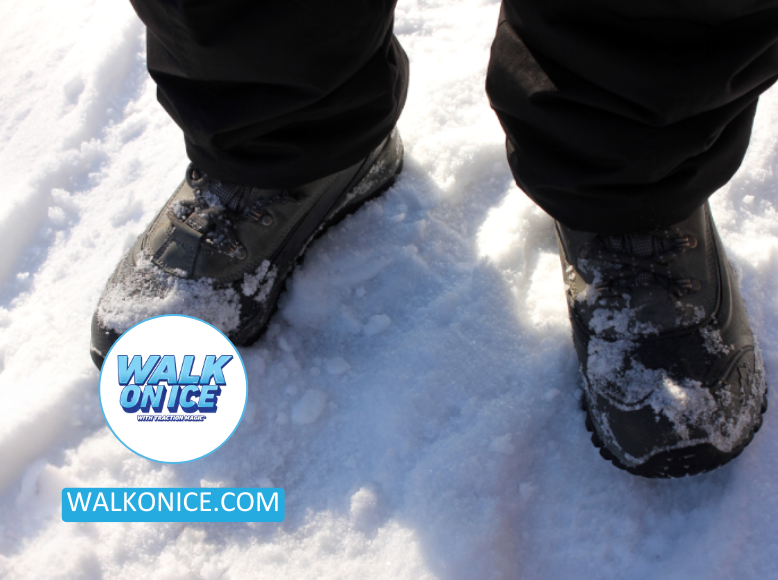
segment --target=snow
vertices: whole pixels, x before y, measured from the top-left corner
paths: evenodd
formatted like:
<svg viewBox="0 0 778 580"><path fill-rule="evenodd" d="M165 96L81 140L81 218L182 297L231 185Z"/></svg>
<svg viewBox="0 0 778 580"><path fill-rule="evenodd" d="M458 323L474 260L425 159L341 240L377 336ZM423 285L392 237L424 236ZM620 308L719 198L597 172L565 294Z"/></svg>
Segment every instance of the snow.
<svg viewBox="0 0 778 580"><path fill-rule="evenodd" d="M351 365L341 357L335 357L326 361L326 368L328 373L332 375L340 375L346 372L351 369Z"/></svg>
<svg viewBox="0 0 778 580"><path fill-rule="evenodd" d="M506 455L510 455L514 453L516 448L511 442L512 437L510 433L503 435L495 438L489 446L490 451Z"/></svg>
<svg viewBox="0 0 778 580"><path fill-rule="evenodd" d="M327 400L327 395L321 391L312 389L307 391L300 400L294 406L292 410L292 422L297 425L309 424L315 422L319 417L325 408Z"/></svg>
<svg viewBox="0 0 778 580"><path fill-rule="evenodd" d="M88 355L90 319L106 280L124 253L180 182L187 164L180 133L157 103L144 67L144 30L127 1L83 0L55 3L32 0L0 6L0 158L4 203L0 205L0 329L0 579L135 578L233 580L271 578L471 579L770 578L778 567L773 540L778 534L778 428L772 407L758 436L737 460L712 473L676 481L649 481L619 471L598 456L584 427L580 388L552 222L515 187L505 160L504 137L483 93L484 75L499 8L497 0L399 1L395 28L413 63L410 95L400 126L406 148L405 171L392 189L316 241L296 271L265 338L241 352L249 376L249 407L235 435L215 454L182 466L156 464L131 454L106 428L97 399L98 374ZM733 180L712 197L713 214L739 277L771 385L778 372L778 91L762 98L747 159ZM285 488L287 520L280 524L66 524L60 519L59 493L64 486L252 486L273 484Z"/></svg>
<svg viewBox="0 0 778 580"><path fill-rule="evenodd" d="M130 274L119 278L119 282L108 287L98 307L99 318L106 327L122 333L145 319L170 313L177 313L206 320L226 334L238 327L240 308L238 293L231 287L214 289L210 279L187 279L169 274L154 265L149 255L144 253L136 262L135 267L128 266L125 270ZM263 275L267 273L269 262L265 261L254 274L244 274L243 291L249 288L255 291ZM132 294L143 297L130 302L125 299ZM261 293L267 295L270 284L265 284L269 287Z"/></svg>
<svg viewBox="0 0 778 580"><path fill-rule="evenodd" d="M366 336L370 337L385 331L391 324L391 318L384 314L380 314L371 316L363 328L363 332Z"/></svg>

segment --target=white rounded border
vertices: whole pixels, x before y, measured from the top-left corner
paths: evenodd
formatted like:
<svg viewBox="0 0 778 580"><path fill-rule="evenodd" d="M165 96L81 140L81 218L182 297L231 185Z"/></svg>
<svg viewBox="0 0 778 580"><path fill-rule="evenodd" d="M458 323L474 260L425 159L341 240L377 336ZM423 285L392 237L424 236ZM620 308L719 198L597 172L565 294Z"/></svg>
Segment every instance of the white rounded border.
<svg viewBox="0 0 778 580"><path fill-rule="evenodd" d="M179 314L164 314L145 319L135 324L122 333L122 334L112 345L105 356L98 379L98 398L103 416L106 424L112 433L120 443L133 453L150 461L165 464L178 464L187 463L201 459L213 453L230 440L242 421L248 404L248 378L245 365L237 348L227 336L220 330L211 324L198 318L191 316ZM103 405L101 388L103 369L106 361L114 348L119 342L122 336L130 331L134 328L148 321L167 317L175 317L186 318L194 320L209 326L221 334L232 346L243 371L246 390L243 409L239 418L234 428L224 440L216 447L207 453L195 458L178 461L165 461L146 456L133 449L122 440L114 430L107 419Z"/></svg>

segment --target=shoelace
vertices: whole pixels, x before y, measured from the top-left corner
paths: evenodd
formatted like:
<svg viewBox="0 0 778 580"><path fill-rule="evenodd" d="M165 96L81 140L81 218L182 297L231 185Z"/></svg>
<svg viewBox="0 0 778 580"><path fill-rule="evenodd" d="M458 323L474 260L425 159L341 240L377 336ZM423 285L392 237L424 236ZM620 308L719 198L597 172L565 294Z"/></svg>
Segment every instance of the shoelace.
<svg viewBox="0 0 778 580"><path fill-rule="evenodd" d="M601 277L595 286L598 291L608 294L617 294L619 290L654 284L659 284L678 297L697 291L701 288L700 281L687 278L680 278L673 272L672 265L676 258L684 252L697 246L697 239L690 235L674 237L668 232L663 235L655 232L650 234L627 234L620 236L599 236L583 246L578 257L599 261L607 265L601 269Z"/></svg>
<svg viewBox="0 0 778 580"><path fill-rule="evenodd" d="M202 234L204 242L219 252L239 260L245 259L248 253L237 237L234 221L246 219L257 222L266 227L272 226L276 220L267 208L278 203L297 201L291 192L285 190L271 197L259 197L250 201L251 186L225 183L213 180L191 164L187 169L186 180L194 193L194 200L181 201L171 209L179 220L183 221L190 227Z"/></svg>

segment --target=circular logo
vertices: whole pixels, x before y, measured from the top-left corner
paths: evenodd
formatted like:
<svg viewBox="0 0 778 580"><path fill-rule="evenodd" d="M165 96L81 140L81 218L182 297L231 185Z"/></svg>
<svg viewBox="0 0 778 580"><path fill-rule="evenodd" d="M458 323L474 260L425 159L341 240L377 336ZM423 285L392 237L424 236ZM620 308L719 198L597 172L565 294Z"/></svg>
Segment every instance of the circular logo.
<svg viewBox="0 0 778 580"><path fill-rule="evenodd" d="M186 462L208 455L228 440L241 420L247 402L247 379L244 365L237 350L228 338L216 328L198 319L181 315L167 315L148 319L134 326L120 336L107 355L101 370L99 390L101 407L108 426L119 440L132 451L148 459L168 463Z"/></svg>

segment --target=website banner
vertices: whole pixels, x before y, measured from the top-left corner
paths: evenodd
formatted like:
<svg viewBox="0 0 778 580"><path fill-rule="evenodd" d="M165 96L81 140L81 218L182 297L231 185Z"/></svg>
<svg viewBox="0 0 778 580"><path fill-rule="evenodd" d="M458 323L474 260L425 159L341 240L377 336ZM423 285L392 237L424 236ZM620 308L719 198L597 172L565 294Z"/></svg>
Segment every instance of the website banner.
<svg viewBox="0 0 778 580"><path fill-rule="evenodd" d="M68 522L283 522L285 515L285 499L284 490L280 488L64 488L62 492L62 520Z"/></svg>

